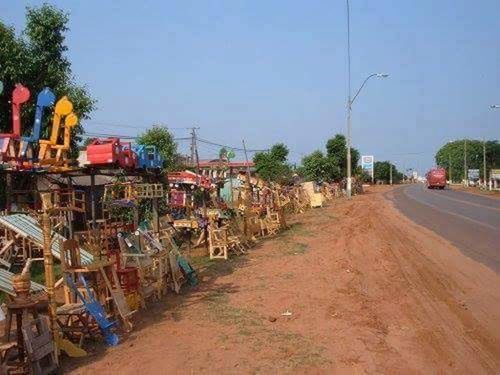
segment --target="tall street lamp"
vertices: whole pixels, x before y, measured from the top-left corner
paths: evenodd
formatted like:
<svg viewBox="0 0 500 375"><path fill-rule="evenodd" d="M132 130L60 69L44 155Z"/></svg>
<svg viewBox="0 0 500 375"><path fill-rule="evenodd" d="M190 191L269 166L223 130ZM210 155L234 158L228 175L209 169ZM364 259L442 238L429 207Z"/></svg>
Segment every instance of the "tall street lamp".
<svg viewBox="0 0 500 375"><path fill-rule="evenodd" d="M348 68L348 101L347 105L348 109L347 122L347 190L347 197L350 198L352 194L351 169L351 146L352 142L351 137L351 119L352 105L354 101L360 93L363 88L368 80L373 77L384 78L388 77L388 74L379 73L371 74L366 78L361 86L357 91L354 97L351 100L351 69L350 46L350 9L349 0L346 0L347 12L347 46Z"/></svg>
<svg viewBox="0 0 500 375"><path fill-rule="evenodd" d="M352 194L351 171L351 145L352 141L351 138L352 126L351 121L352 109L352 105L366 84L368 80L374 77L379 78L385 78L389 77L389 74L383 73L375 73L368 76L363 82L359 89L357 90L355 95L351 100L350 85L350 75L349 78L349 94L348 101L347 130L347 197L350 198Z"/></svg>

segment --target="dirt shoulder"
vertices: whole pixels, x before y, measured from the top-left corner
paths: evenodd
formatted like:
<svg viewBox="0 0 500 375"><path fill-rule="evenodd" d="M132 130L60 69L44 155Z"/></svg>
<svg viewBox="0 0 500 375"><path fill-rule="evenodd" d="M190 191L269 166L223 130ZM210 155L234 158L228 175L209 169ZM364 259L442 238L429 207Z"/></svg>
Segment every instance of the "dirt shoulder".
<svg viewBox="0 0 500 375"><path fill-rule="evenodd" d="M488 268L466 257L439 236L411 222L401 215L383 195L389 188L377 187L350 201L340 200L323 209L312 210L293 219L289 230L251 250L245 255L226 262L207 262L201 274L201 285L178 296L171 295L142 314L136 330L118 347L101 351L82 360L65 360L66 371L76 374L100 373L141 374L178 373L375 373L434 373L438 372L479 373L496 373L500 367L500 277Z"/></svg>
<svg viewBox="0 0 500 375"><path fill-rule="evenodd" d="M500 199L500 191L496 191L494 190L492 191L480 189L479 187L467 187L467 188L462 185L451 185L451 189L454 190L460 191L472 194L484 196L496 199Z"/></svg>

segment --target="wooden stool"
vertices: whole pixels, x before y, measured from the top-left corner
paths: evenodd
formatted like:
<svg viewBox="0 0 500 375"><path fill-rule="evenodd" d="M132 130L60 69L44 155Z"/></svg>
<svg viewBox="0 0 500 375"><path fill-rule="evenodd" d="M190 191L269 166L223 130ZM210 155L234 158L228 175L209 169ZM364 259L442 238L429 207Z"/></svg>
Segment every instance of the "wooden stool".
<svg viewBox="0 0 500 375"><path fill-rule="evenodd" d="M5 327L5 331L4 338L6 342L10 342L10 336L12 325L12 316L15 315L16 321L17 342L19 358L20 362L24 362L24 344L22 328L24 319L24 323L28 323L28 314L32 314L33 320L38 318L37 306L37 302L29 299L25 300L18 300L7 304L7 313Z"/></svg>

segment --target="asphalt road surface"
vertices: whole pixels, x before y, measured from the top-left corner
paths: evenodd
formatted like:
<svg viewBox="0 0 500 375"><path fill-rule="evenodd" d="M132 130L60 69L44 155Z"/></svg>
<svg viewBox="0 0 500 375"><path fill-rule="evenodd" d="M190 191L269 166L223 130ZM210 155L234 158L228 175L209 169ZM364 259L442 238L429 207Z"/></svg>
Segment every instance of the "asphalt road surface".
<svg viewBox="0 0 500 375"><path fill-rule="evenodd" d="M401 187L387 193L387 197L392 200L397 208L413 221L432 230L448 240L456 246L467 256L486 265L500 274L500 200L448 189L442 190L428 189L421 183Z"/></svg>

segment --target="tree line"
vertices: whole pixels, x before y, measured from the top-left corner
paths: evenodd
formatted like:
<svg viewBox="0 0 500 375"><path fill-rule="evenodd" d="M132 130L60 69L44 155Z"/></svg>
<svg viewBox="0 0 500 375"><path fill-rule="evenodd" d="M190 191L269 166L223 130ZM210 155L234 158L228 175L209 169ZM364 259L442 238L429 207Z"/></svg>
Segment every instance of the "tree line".
<svg viewBox="0 0 500 375"><path fill-rule="evenodd" d="M485 141L470 139L460 139L445 144L438 150L435 156L436 165L446 169L447 171L447 178L456 181L462 181L465 177L465 165L467 165L467 169L479 169L479 177L484 180L484 174L483 153L486 159L487 180L489 177L489 170L500 168L500 145L497 140L489 140Z"/></svg>

